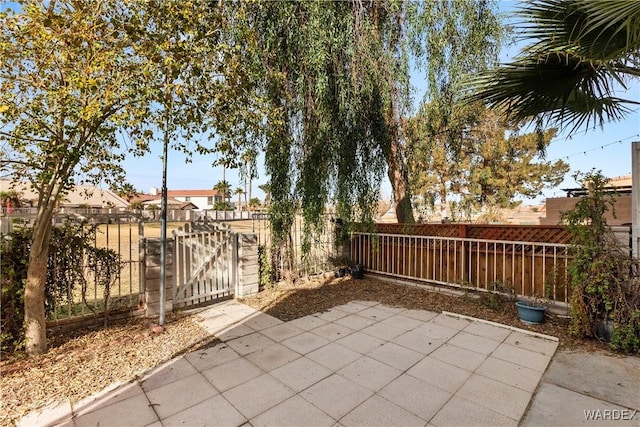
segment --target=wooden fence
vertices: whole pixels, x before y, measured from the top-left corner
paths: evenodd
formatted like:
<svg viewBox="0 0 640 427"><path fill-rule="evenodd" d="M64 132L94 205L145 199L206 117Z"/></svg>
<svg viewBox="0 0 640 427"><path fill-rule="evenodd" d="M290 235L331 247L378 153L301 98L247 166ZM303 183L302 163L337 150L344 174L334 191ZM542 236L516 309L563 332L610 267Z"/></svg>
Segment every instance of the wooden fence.
<svg viewBox="0 0 640 427"><path fill-rule="evenodd" d="M551 225L541 226L537 225L485 224L399 224L382 223L375 225L375 233L380 234L408 235L417 236L431 236L475 239L528 242L536 242L568 244L571 237L566 228L560 225Z"/></svg>
<svg viewBox="0 0 640 427"><path fill-rule="evenodd" d="M353 261L364 266L365 270L375 273L445 285L469 288L476 290L506 292L524 296L545 297L564 303L568 302L568 265L571 259L569 248L567 244L447 237L366 233L355 233L352 238L351 255Z"/></svg>
<svg viewBox="0 0 640 427"><path fill-rule="evenodd" d="M351 259L370 272L438 284L488 291L508 292L531 297L545 297L567 304L569 297L569 278L568 267L572 258L569 244L571 236L564 226L488 225L464 224L376 224L374 232L354 232L351 242ZM630 246L631 227L627 226L616 226L611 229L622 247Z"/></svg>

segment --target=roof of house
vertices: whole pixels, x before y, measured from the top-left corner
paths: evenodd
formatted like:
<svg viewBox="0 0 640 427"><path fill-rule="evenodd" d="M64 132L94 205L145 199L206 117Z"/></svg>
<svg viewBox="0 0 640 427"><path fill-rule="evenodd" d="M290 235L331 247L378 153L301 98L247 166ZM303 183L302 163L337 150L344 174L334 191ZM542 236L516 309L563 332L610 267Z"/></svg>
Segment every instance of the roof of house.
<svg viewBox="0 0 640 427"><path fill-rule="evenodd" d="M88 185L75 185L62 199L59 205L69 207L86 205L90 207L104 207L125 208L129 206L129 202L119 196L112 191ZM37 192L31 188L30 184L23 182L13 182L9 180L0 180L0 191L14 191L18 193L20 198L26 200L38 200Z"/></svg>
<svg viewBox="0 0 640 427"><path fill-rule="evenodd" d="M129 202L132 204L139 203L143 203L154 200L159 200L161 199L161 195L142 194L138 194L130 198Z"/></svg>
<svg viewBox="0 0 640 427"><path fill-rule="evenodd" d="M198 206L190 202L186 202L171 198L167 197L167 206L175 208L182 210L189 209L198 209ZM147 205L161 205L161 198L159 195L157 199L149 199L140 203Z"/></svg>
<svg viewBox="0 0 640 427"><path fill-rule="evenodd" d="M610 178L608 183L604 187L604 193L631 194L632 190L632 175L627 175L625 176L621 176ZM583 187L579 188L571 188L561 189L567 193L567 197L581 197L587 195L589 192L588 188Z"/></svg>
<svg viewBox="0 0 640 427"><path fill-rule="evenodd" d="M199 190L167 190L167 197L206 197L219 195L220 193L219 191L211 189L203 189Z"/></svg>

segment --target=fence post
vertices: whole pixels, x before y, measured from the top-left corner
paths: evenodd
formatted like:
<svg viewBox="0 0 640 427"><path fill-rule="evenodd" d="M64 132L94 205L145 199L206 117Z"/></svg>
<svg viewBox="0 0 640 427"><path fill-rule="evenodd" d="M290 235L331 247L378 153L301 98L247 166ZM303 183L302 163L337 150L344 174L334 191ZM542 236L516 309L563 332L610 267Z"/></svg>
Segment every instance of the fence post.
<svg viewBox="0 0 640 427"><path fill-rule="evenodd" d="M237 270L235 276L235 297L244 297L252 295L258 292L259 288L259 272L258 249L257 235L252 233L243 234L243 233L236 234L233 240L235 248L233 252L235 260L233 264Z"/></svg>
<svg viewBox="0 0 640 427"><path fill-rule="evenodd" d="M139 279L139 288L138 307L139 309L146 308L146 277L145 273L146 267L146 238L141 234L139 234L138 247L139 273L138 271ZM141 227L141 223L139 223L139 227Z"/></svg>
<svg viewBox="0 0 640 427"><path fill-rule="evenodd" d="M146 311L145 317L155 317L159 315L160 301L160 259L161 239L157 238L143 238L140 247L142 252L141 264L140 268L141 272L141 285L144 290L144 303ZM173 310L174 282L173 278L174 272L173 266L174 258L174 239L167 239L167 249L165 266L166 270L165 291L165 311L169 312Z"/></svg>

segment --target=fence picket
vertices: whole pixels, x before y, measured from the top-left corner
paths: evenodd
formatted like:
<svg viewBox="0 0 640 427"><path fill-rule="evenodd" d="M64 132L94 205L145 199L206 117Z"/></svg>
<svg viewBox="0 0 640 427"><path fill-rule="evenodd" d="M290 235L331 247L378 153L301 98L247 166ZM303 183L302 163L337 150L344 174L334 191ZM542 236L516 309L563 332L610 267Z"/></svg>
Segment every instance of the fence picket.
<svg viewBox="0 0 640 427"><path fill-rule="evenodd" d="M204 303L232 293L234 288L232 269L228 266L232 259L231 254L234 248L232 242L235 236L230 230L224 230L212 225L194 227L194 232L179 231L174 233L176 253L182 254L175 259L176 279L174 291L174 304L179 307L188 305Z"/></svg>
<svg viewBox="0 0 640 427"><path fill-rule="evenodd" d="M567 303L567 284L568 276L566 269L570 258L569 245L552 243L501 241L482 239L427 236L402 236L357 232L352 235L351 256L353 262L363 265L365 269L374 273L389 275L445 285L470 287L477 290L488 291L496 289L503 291L505 287L511 286L516 294L528 296L544 296L547 283L551 283L549 296L556 301ZM368 257L375 250L377 254L375 258ZM376 247L373 243L376 239L380 242ZM549 276L550 272L555 272L550 280ZM556 274L563 270L565 274ZM506 280L511 275L511 281Z"/></svg>

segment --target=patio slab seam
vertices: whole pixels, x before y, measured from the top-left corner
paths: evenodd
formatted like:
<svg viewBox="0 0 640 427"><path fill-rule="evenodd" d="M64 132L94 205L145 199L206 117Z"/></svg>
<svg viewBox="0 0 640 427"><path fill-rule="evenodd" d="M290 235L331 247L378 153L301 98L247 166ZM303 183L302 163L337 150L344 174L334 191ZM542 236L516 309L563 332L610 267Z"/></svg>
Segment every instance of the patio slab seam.
<svg viewBox="0 0 640 427"><path fill-rule="evenodd" d="M454 313L446 311L443 311L442 314L452 317L457 318L465 319L507 329L536 337L557 342L559 342L559 338L550 335L542 334L537 332L519 328L512 326L498 323L465 315L461 314Z"/></svg>
<svg viewBox="0 0 640 427"><path fill-rule="evenodd" d="M81 418L99 415L118 400L111 400L127 386L139 388L147 403L146 414L151 409L160 423L185 417L195 422L207 414L197 412L213 399L224 402L236 412L227 414L221 409L215 413L208 409L211 416L242 416L245 422L284 419L280 409L289 407L302 399L328 417L347 427L351 423L383 421L389 415L380 410L373 411L376 402L382 402L400 415L405 412L427 423L456 420L451 410L452 402L461 399L471 408L482 407L476 418L488 422L495 417L506 417L518 423L514 416L525 418L557 349L557 344L546 354L538 354L532 360L541 367L546 358L544 369L537 369L539 377L536 386L531 391L488 374L490 366L486 366L484 374L479 371L501 346L502 354L496 354L494 365L518 362L507 359L514 355L530 356L527 348L512 349L507 340L515 332L527 335L533 339L559 342L558 338L506 325L445 311L440 313L423 310L429 316L413 312L405 319L396 316L407 310L400 309L386 310L386 304L370 301L355 301L332 308L334 314L319 318L323 311L287 323L231 299L199 312L201 323L215 325L218 330L211 335L223 335L214 347L225 346L238 356L211 366L206 358L215 357L216 353L199 350L204 356L194 360L194 352L181 356L196 372L202 388L212 389L188 406L170 413L168 407L158 411L154 390L175 382L173 389L188 377L176 378L166 384L146 390L144 382L162 374L163 368L180 377L176 358L150 369L133 380L111 385L99 393L75 403L65 400L58 405L56 421L76 425L82 425ZM390 387L405 375L414 379L413 383L436 388L449 395L429 416L389 397ZM288 369L305 361L316 364L328 372L298 385L279 379ZM215 382L204 374L218 372L225 366L239 367L245 364L255 366L256 372L238 383L232 382L225 388L223 378ZM358 391L358 399L338 410L316 405L317 398L325 406L335 398L329 390L337 384ZM388 378L355 380L348 375L363 375L361 366L354 365L366 358L389 367ZM517 389L519 397L507 399L510 403L506 409L496 410L494 403L487 404L487 397L473 394L487 385L508 397L510 390ZM440 341L433 349L413 349L394 341L409 333L415 339ZM459 373L459 379L450 384L437 384L438 365ZM447 357L457 350L478 354L479 363L463 364ZM266 383L258 403L246 401L249 385ZM475 323L505 329L511 333L480 333L492 328L476 327L472 333L463 331ZM349 318L367 320L367 326L351 328L345 324ZM430 399L419 387L412 391L421 399ZM284 363L274 363L269 357L292 358ZM46 412L35 416L51 425ZM263 395L270 386L276 395ZM68 415L62 413L60 406L69 408ZM365 352L353 347L366 346Z"/></svg>

